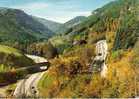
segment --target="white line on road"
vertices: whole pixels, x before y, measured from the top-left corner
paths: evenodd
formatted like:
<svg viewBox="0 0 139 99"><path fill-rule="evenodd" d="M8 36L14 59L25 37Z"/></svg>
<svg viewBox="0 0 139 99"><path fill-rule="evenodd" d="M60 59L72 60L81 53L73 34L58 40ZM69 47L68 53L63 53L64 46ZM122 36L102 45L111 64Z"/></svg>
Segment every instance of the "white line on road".
<svg viewBox="0 0 139 99"><path fill-rule="evenodd" d="M18 81L20 82L18 83L13 95L16 97L22 97L23 95L28 96L29 96L33 97L34 95L37 96L39 95L39 91L38 90L37 85L39 81L45 72L40 72L42 73L36 73L31 75L29 78L21 80L22 81ZM32 59L37 63L42 62L49 62L44 58L32 55L25 55L28 57Z"/></svg>

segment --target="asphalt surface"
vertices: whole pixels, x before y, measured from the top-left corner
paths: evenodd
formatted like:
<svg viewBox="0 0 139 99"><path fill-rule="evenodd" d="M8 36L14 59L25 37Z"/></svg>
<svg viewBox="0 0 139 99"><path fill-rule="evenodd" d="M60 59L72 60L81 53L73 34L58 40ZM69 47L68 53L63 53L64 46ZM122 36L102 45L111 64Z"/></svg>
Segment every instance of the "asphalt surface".
<svg viewBox="0 0 139 99"><path fill-rule="evenodd" d="M17 97L29 96L30 97L37 97L39 96L39 92L37 86L38 83L42 76L43 76L44 72L40 72L42 73L37 73L33 74L25 79L24 79L20 81L19 82L17 85L17 86L14 92L14 96ZM96 54L97 54L94 60L98 60L103 61L101 68L102 68L101 71L101 75L102 77L106 77L107 71L107 67L105 63L106 58L107 56L108 50L108 46L106 40L101 40L97 42L96 47ZM44 58L38 57L39 56L25 55L32 59L37 63L42 62L46 62L48 61Z"/></svg>
<svg viewBox="0 0 139 99"><path fill-rule="evenodd" d="M96 47L96 56L94 60L97 61L95 60L100 61L102 61L101 70L101 77L106 77L108 69L106 64L105 63L108 52L108 46L106 40L101 40L97 42Z"/></svg>
<svg viewBox="0 0 139 99"><path fill-rule="evenodd" d="M19 97L17 98L22 97L38 97L39 96L39 92L37 86L39 81L45 72L41 72L33 74L26 78L18 82L18 83L13 95L15 96L13 97ZM25 55L32 59L37 63L42 62L46 62L48 61L44 58L38 57L39 56Z"/></svg>

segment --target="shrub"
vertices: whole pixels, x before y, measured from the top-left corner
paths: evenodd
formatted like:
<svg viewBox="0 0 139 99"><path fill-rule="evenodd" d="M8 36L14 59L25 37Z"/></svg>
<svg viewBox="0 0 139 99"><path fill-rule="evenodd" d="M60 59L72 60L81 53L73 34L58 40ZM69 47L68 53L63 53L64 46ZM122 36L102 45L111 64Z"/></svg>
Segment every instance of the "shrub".
<svg viewBox="0 0 139 99"><path fill-rule="evenodd" d="M43 52L44 56L48 59L50 59L56 57L58 55L57 50L49 41L45 47L44 45Z"/></svg>
<svg viewBox="0 0 139 99"><path fill-rule="evenodd" d="M132 62L135 66L139 66L139 40L135 45L133 51L133 55L134 53L133 57Z"/></svg>
<svg viewBox="0 0 139 99"><path fill-rule="evenodd" d="M28 53L31 54L42 56L48 59L50 59L56 57L58 54L57 49L50 43L52 42L46 42L48 43L44 42L42 43L35 43L29 46L28 49Z"/></svg>
<svg viewBox="0 0 139 99"><path fill-rule="evenodd" d="M123 52L125 51L121 50L117 50L119 51L113 51L111 55L112 56L112 60L120 60L123 56Z"/></svg>

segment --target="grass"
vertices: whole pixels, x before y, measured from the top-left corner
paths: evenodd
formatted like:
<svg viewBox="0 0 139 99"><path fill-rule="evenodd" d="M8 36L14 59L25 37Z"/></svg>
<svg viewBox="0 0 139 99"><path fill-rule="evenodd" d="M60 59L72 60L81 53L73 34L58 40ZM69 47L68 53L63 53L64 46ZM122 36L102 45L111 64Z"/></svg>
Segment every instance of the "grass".
<svg viewBox="0 0 139 99"><path fill-rule="evenodd" d="M34 63L32 59L30 59L24 55L21 51L11 47L3 45L0 45L0 72L4 72L13 68L16 68L28 66L32 65Z"/></svg>
<svg viewBox="0 0 139 99"><path fill-rule="evenodd" d="M48 75L47 73L45 74L44 75L39 82L38 86L41 86L43 88L47 88L51 85L55 78L56 77L51 76L53 75Z"/></svg>
<svg viewBox="0 0 139 99"><path fill-rule="evenodd" d="M57 36L50 39L50 40L54 46L60 45L65 43L66 42L67 42L66 38L65 38L61 36Z"/></svg>
<svg viewBox="0 0 139 99"><path fill-rule="evenodd" d="M0 64L0 72L6 72L12 69L10 66L5 66L4 64Z"/></svg>
<svg viewBox="0 0 139 99"><path fill-rule="evenodd" d="M3 45L0 45L0 52L8 54L14 54L16 56L23 56L23 54L21 53L22 52L14 48Z"/></svg>
<svg viewBox="0 0 139 99"><path fill-rule="evenodd" d="M126 52L122 52L122 54L120 54L121 57L117 60L116 61L110 60L108 62L108 74L107 79L109 82L109 84L110 86L105 87L103 91L102 96L107 98L108 97L118 97L122 98L122 97L126 98L135 96L135 88L138 87L134 84L135 80L134 78L136 74L135 75L134 65L129 61L132 59L132 55L133 55L132 51L124 51ZM117 51L115 56L119 56L119 55L118 53L117 55ZM112 55L111 57L113 57ZM128 93L127 91L128 89Z"/></svg>
<svg viewBox="0 0 139 99"><path fill-rule="evenodd" d="M56 78L54 75L47 72L46 72L40 80L38 84L38 89L41 93L40 96L47 97L51 97L51 93L50 95L52 89L55 88L55 84ZM47 89L49 90L46 90Z"/></svg>
<svg viewBox="0 0 139 99"><path fill-rule="evenodd" d="M112 60L120 60L123 56L124 58L124 51L123 50L119 50L117 51L113 51L111 57L112 55Z"/></svg>

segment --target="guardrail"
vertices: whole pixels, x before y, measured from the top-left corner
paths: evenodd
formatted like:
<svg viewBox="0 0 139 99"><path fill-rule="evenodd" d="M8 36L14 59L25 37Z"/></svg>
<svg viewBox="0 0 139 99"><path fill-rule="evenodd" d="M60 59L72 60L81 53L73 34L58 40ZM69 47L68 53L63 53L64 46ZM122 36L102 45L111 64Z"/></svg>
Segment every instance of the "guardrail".
<svg viewBox="0 0 139 99"><path fill-rule="evenodd" d="M43 63L38 63L31 66L25 67L24 67L17 69L14 71L0 72L0 77L1 81L0 82L0 86L5 86L9 84L17 82L17 80L19 80L27 76L27 75L39 72L42 72L48 70L48 69L50 65L50 63L48 62L41 62Z"/></svg>
<svg viewBox="0 0 139 99"><path fill-rule="evenodd" d="M49 62L44 62L40 63L37 63L31 66L19 68L20 69L16 69L16 71L22 71L26 70L29 74L32 73L41 72L47 70L49 68L50 64ZM43 69L41 67L47 67Z"/></svg>

